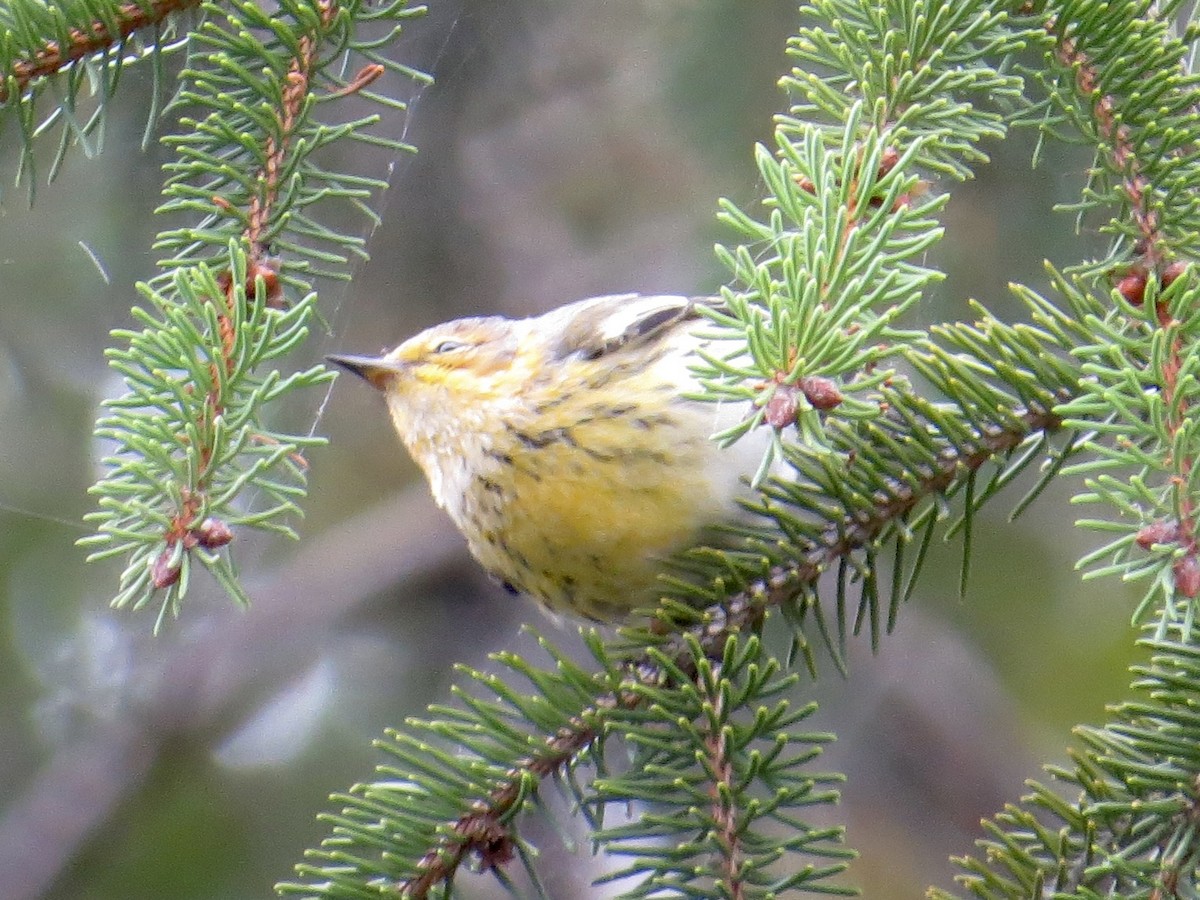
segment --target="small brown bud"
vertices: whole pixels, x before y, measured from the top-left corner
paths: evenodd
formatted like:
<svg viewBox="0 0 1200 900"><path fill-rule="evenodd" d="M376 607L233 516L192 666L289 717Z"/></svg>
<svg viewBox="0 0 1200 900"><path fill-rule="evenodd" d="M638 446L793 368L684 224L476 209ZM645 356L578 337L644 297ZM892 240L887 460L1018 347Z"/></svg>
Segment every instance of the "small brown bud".
<svg viewBox="0 0 1200 900"><path fill-rule="evenodd" d="M1200 593L1200 565L1194 550L1176 560L1173 567L1176 588L1178 592L1189 599L1194 598Z"/></svg>
<svg viewBox="0 0 1200 900"><path fill-rule="evenodd" d="M493 818L481 813L476 813L460 821L460 829L470 842L478 857L480 866L485 871L498 869L512 860L515 854L515 845L512 837L504 827Z"/></svg>
<svg viewBox="0 0 1200 900"><path fill-rule="evenodd" d="M883 177L892 171L899 160L900 155L897 149L889 146L883 150L879 167L879 176Z"/></svg>
<svg viewBox="0 0 1200 900"><path fill-rule="evenodd" d="M795 424L798 410L796 391L795 386L782 384L777 386L774 392L766 404L764 417L766 422L777 430L781 430L787 426Z"/></svg>
<svg viewBox="0 0 1200 900"><path fill-rule="evenodd" d="M819 376L806 376L800 380L800 387L809 403L818 410L827 411L836 407L843 402L843 396L834 381L830 378Z"/></svg>
<svg viewBox="0 0 1200 900"><path fill-rule="evenodd" d="M797 175L795 178L796 183L800 190L811 194L815 194L815 184L811 179L806 176Z"/></svg>
<svg viewBox="0 0 1200 900"><path fill-rule="evenodd" d="M1166 544L1174 542L1178 536L1178 525L1175 521L1161 520L1149 523L1136 533L1135 541L1143 550L1149 550L1154 544Z"/></svg>
<svg viewBox="0 0 1200 900"><path fill-rule="evenodd" d="M265 293L264 303L268 308L281 309L285 308L282 286L279 277L280 260L276 257L264 257L249 266L246 277L245 288L247 297L251 298L255 297L256 291L257 279L261 277L264 285Z"/></svg>
<svg viewBox="0 0 1200 900"><path fill-rule="evenodd" d="M179 580L181 572L181 565L180 560L176 558L173 546L167 546L154 561L151 572L153 586L157 589L168 587L174 584Z"/></svg>
<svg viewBox="0 0 1200 900"><path fill-rule="evenodd" d="M1187 265L1184 261L1178 260L1168 265L1163 271L1159 281L1163 289L1167 288L1181 275L1186 271Z"/></svg>
<svg viewBox="0 0 1200 900"><path fill-rule="evenodd" d="M1141 271L1133 271L1121 278L1116 287L1118 292L1131 304L1135 306L1141 306L1144 300L1145 291L1147 280L1145 273Z"/></svg>
<svg viewBox="0 0 1200 900"><path fill-rule="evenodd" d="M899 196L893 205L892 211L897 212L912 205L914 200L923 196L928 193L929 187L929 182L921 180L917 182L911 190Z"/></svg>
<svg viewBox="0 0 1200 900"><path fill-rule="evenodd" d="M229 525L222 520L214 517L208 517L192 532L196 537L199 544L208 549L215 549L229 544L233 539L234 535Z"/></svg>

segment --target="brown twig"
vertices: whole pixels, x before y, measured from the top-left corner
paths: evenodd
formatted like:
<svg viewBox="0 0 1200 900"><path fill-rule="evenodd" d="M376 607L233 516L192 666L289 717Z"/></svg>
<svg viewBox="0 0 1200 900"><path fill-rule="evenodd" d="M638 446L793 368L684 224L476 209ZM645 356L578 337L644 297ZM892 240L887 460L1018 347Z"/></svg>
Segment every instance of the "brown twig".
<svg viewBox="0 0 1200 900"><path fill-rule="evenodd" d="M708 764L715 777L710 787L711 816L717 827L715 838L721 848L722 874L727 897L731 900L745 900L745 883L741 873L742 853L736 805L729 799L735 792L733 785L735 774L727 743L727 732L721 727L705 736L705 747L708 754ZM709 694L708 700L714 705L714 719L719 722L723 718L725 696L720 690Z"/></svg>
<svg viewBox="0 0 1200 900"><path fill-rule="evenodd" d="M428 851L418 864L420 875L397 886L400 896L408 898L424 898L437 885L450 878L469 855L476 855L484 869L497 868L512 859L514 846L509 828L502 822L520 800L525 772L534 775L539 781L561 769L588 747L599 736L595 726L588 724L586 711L574 717L553 736L548 738L542 751L517 762L506 774L508 780L503 783L486 798L476 801L471 810L453 825L454 838L444 839ZM598 699L592 710L600 711L619 702L613 693ZM636 705L636 699L626 698L626 705Z"/></svg>
<svg viewBox="0 0 1200 900"><path fill-rule="evenodd" d="M258 177L258 189L251 200L245 237L251 252L251 262L258 262L260 254L265 254L267 231L274 203L278 196L280 173L301 112L308 94L311 80L317 66L319 44L312 34L305 34L298 40L298 52L291 62L282 97L283 102L278 112L279 136L268 136L266 144L266 161ZM320 0L319 4L321 28L328 28L335 17L338 7L336 0Z"/></svg>
<svg viewBox="0 0 1200 900"><path fill-rule="evenodd" d="M1063 34L1059 38L1056 54L1060 62L1075 72L1076 88L1083 97L1092 99L1092 111L1099 135L1108 147L1109 163L1122 179L1121 188L1131 203L1134 220L1147 261L1156 265L1162 260L1162 245L1158 216L1149 203L1149 183L1140 170L1129 127L1118 123L1117 100L1110 94L1097 94L1101 74L1087 53L1081 50L1073 37ZM1050 17L1044 26L1053 35L1057 28L1057 19Z"/></svg>

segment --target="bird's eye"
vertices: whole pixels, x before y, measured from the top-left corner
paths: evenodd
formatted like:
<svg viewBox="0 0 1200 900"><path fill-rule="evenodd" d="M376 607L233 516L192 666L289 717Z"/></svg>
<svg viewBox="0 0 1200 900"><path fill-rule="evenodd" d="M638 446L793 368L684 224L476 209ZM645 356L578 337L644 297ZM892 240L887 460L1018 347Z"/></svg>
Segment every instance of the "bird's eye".
<svg viewBox="0 0 1200 900"><path fill-rule="evenodd" d="M452 352L456 350L462 349L468 345L460 341L446 340L437 344L432 351L435 354L442 354Z"/></svg>

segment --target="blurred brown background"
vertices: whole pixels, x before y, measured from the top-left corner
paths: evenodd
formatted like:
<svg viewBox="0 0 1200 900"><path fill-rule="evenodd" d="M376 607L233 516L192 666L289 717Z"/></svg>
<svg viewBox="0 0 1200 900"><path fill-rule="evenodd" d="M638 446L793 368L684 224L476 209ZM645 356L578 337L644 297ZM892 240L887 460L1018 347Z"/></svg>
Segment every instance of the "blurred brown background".
<svg viewBox="0 0 1200 900"><path fill-rule="evenodd" d="M33 212L12 185L15 133L0 134L7 191L0 221L0 898L262 898L327 831L313 816L381 759L369 741L448 694L454 660L484 666L489 650L529 646L524 621L571 645L573 630L504 595L479 575L393 437L377 397L349 379L284 411L294 429L318 428L332 443L313 454L302 542L239 541L238 559L256 600L250 613L237 612L215 588L204 586L158 639L150 636L154 615L108 612L116 568L86 565L76 546L100 452L90 433L100 400L121 390L102 359L108 329L128 326L135 281L153 276L162 149L138 152L148 80L130 71L97 160L75 155L55 184L40 183ZM720 195L748 205L760 194L750 149L769 135L796 10L783 0L433 1L429 15L409 25L396 57L434 72L437 84L415 93L409 121L391 126L421 148L418 157L397 160L370 245L373 260L321 298L330 331L314 336L298 366L330 351L375 352L436 321L476 313L531 314L591 294L625 291L709 292L725 279L710 248L732 239L713 218ZM957 599L957 546L938 551L915 598L876 657L858 640L848 681L829 670L798 693L823 702L813 726L840 734L824 765L850 775L839 811L863 855L849 876L870 897L917 897L928 882L949 882L948 854L968 852L981 818L1018 794L1041 760L1062 760L1071 724L1102 719L1103 703L1125 696L1133 593L1106 582L1082 584L1072 564L1096 539L1073 529L1068 485L1057 486L1017 524L1004 519L1019 489L979 521L970 595ZM1042 283L1042 257L1070 263L1096 243L1050 206L1077 195L1081 159L1052 153L1039 171L1030 171L1031 134L987 148L996 159L972 184L952 185L946 238L931 260L950 274L920 313L925 321L966 316L966 297L1012 312L1006 282ZM553 897L593 896L586 884L605 864L546 839ZM381 160L361 164L385 175Z"/></svg>

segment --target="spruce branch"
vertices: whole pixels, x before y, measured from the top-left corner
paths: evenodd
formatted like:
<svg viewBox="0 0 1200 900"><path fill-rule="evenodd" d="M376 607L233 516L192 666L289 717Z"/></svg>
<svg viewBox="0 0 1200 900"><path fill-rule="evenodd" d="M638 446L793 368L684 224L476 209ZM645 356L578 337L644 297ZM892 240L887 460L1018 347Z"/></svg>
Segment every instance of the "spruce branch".
<svg viewBox="0 0 1200 900"><path fill-rule="evenodd" d="M634 824L602 825L595 832L595 841L612 856L631 859L626 866L602 877L605 882L635 876L642 880L626 897L655 897L664 894L734 898L776 896L791 891L831 894L854 894L853 889L828 881L844 870L853 852L841 846L841 828L814 828L801 817L807 807L835 802L841 776L809 773L806 769L833 735L798 730L801 723L816 711L816 703L793 709L783 693L796 682L797 675L779 675L783 665L766 652L758 636L731 637L719 658L708 657L698 640L688 640L684 656L671 659L651 650L652 663L664 676L654 684L641 680L634 689L645 694L642 711L634 711L616 726L637 749L632 768L618 774L599 774L588 803L598 812L613 804L641 803L648 807Z"/></svg>
<svg viewBox="0 0 1200 900"><path fill-rule="evenodd" d="M482 870L496 870L513 859L515 842L509 822L546 778L565 776L593 746L603 731L607 712L621 705L632 706L638 702L634 694L622 689L607 689L597 695L589 705L557 727L536 750L518 760L486 797L475 801L468 812L439 834L437 845L429 849L417 864L415 877L397 884L397 891L402 897L425 898L438 886L452 882L458 870L469 857L474 857ZM472 671L471 676L480 681L487 677ZM513 667L519 664L515 656L507 660Z"/></svg>
<svg viewBox="0 0 1200 900"><path fill-rule="evenodd" d="M173 296L141 286L155 313L136 310L145 328L140 332L120 331L116 336L129 342L129 349L109 351L112 366L125 377L131 393L109 404L111 413L99 421L97 432L117 444L108 479L96 488L101 508L87 517L98 525L98 534L82 543L98 547L91 560L127 554L129 558L114 605L142 606L157 590L166 593L158 619L176 608L189 583L192 563L199 560L237 598L245 603L227 550L238 524L287 529L271 520L296 509L305 467L300 451L315 440L272 431L255 411L259 405L331 379L320 367L283 377L274 371L263 377L254 370L287 354L306 336L314 295L286 310L270 309L263 289L249 300L243 288L247 271L246 258L233 246L229 250L232 279L218 279L204 269L176 272ZM272 504L258 509L240 507L240 495L250 483Z"/></svg>
<svg viewBox="0 0 1200 900"><path fill-rule="evenodd" d="M80 145L90 158L102 149L103 124L125 67L148 61L155 71L154 89L147 108L146 142L161 112L160 93L163 81L163 56L186 45L186 40L175 40L182 13L200 9L200 0L152 0L126 4L116 0L65 0L51 4L38 0L14 0L0 6L0 124L15 122L21 143L17 181L27 181L30 205L34 200L38 179L33 149L35 141L58 127L58 145L49 169L49 181L58 175L72 146ZM52 87L52 107L44 113L38 107Z"/></svg>
<svg viewBox="0 0 1200 900"><path fill-rule="evenodd" d="M1153 654L1149 663L1133 667L1135 698L1110 708L1111 720L1102 727L1080 726L1075 733L1080 744L1070 752L1070 764L1046 767L1051 778L1074 793L1070 799L1052 785L1030 781L1031 793L984 824L988 836L979 842L987 857L957 859L966 871L959 879L972 896L984 898L1081 897L1117 896L1134 900L1165 900L1190 896L1200 862L1195 832L1200 816L1200 759L1196 750L1194 712L1200 680L1196 636L1172 625L1166 638L1148 637L1140 643ZM942 890L931 890L933 900L947 900L954 895Z"/></svg>
<svg viewBox="0 0 1200 900"><path fill-rule="evenodd" d="M970 177L972 165L988 161L980 143L1005 135L1007 111L1022 102L1023 79L1008 70L1011 59L1029 46L1046 42L1035 27L1010 15L1011 4L996 2L935 3L900 3L884 6L862 0L813 0L802 8L803 24L788 44L788 52L800 65L780 81L793 98L793 106L779 121L786 132L818 125L834 143L853 106L862 105L870 122L895 148L919 147L915 165L923 171L958 178Z"/></svg>
<svg viewBox="0 0 1200 900"><path fill-rule="evenodd" d="M1115 539L1088 557L1087 564L1110 560L1093 573L1120 571L1156 576L1138 611L1139 618L1158 600L1161 625L1186 612L1200 591L1194 471L1198 448L1188 412L1199 399L1191 372L1197 344L1196 285L1191 263L1199 220L1195 203L1188 201L1200 172L1196 157L1172 136L1172 129L1186 129L1194 117L1194 97L1200 81L1184 67L1185 47L1173 34L1169 14L1147 18L1137 4L1119 4L1101 26L1075 10L1046 5L1044 26L1055 42L1047 58L1048 98L1094 147L1097 159L1080 207L1107 215L1106 230L1117 238L1109 258L1075 270L1069 278L1052 271L1056 287L1099 340L1084 341L1074 350L1086 372L1085 390L1061 412L1071 426L1094 432L1084 448L1096 457L1067 471L1088 475L1087 490L1078 501L1109 503L1130 520ZM1155 562L1145 566L1131 554L1149 550ZM1112 522L1088 520L1093 527L1113 531ZM1151 91L1141 86L1147 78L1155 79Z"/></svg>
<svg viewBox="0 0 1200 900"><path fill-rule="evenodd" d="M1079 562L1090 577L1113 575L1150 582L1133 620L1147 623L1151 665L1133 667L1135 700L1110 707L1109 720L1100 727L1079 727L1070 765L1046 767L1052 779L1077 794L1068 800L1054 787L1032 782L1032 792L986 823L981 857L963 857L960 882L973 897L994 898L1117 896L1153 900L1194 896L1200 858L1196 837L1198 779L1193 692L1197 682L1195 597L1200 593L1200 569L1196 566L1197 433L1194 419L1200 295L1194 271L1197 205L1190 199L1200 175L1200 163L1192 147L1197 78L1184 64L1188 49L1172 30L1178 3L1154 10L1138 3L1047 4L1041 13L1053 39L1041 80L1049 96L1032 109L1047 129L1069 122L1094 150L1096 159L1077 209L1101 217L1114 242L1107 256L1063 273L1050 268L1052 286L1083 334L1071 351L1080 366L1079 394L1058 408L1066 426L1082 431L1078 456L1063 472L1085 476L1085 489L1075 501L1106 505L1111 515L1082 520L1080 524L1114 536Z"/></svg>
<svg viewBox="0 0 1200 900"><path fill-rule="evenodd" d="M710 668L698 681L706 688L706 699L713 709L713 721L705 731L704 748L706 755L703 765L711 773L712 781L710 817L716 827L716 842L720 849L721 869L716 879L723 894L734 900L743 900L746 896L746 875L743 869L746 852L743 836L739 825L742 814L739 810L731 745L734 739L730 729L716 727L725 717L729 698L715 688Z"/></svg>
<svg viewBox="0 0 1200 900"><path fill-rule="evenodd" d="M7 76L0 86L0 106L6 105L10 98L23 94L34 80L53 75L86 57L101 53L122 43L137 31L149 28L160 28L169 16L179 11L199 6L202 0L151 0L139 3L126 3L104 10L104 15L98 16L82 4L64 4L38 9L33 5L17 1L9 6L8 20L0 13L0 25L15 39L13 51L0 57L5 63L0 69ZM65 31L65 40L39 39L21 47L20 35L43 35L50 32Z"/></svg>
<svg viewBox="0 0 1200 900"><path fill-rule="evenodd" d="M274 367L307 336L316 313L317 280L349 277L349 262L365 256L363 239L322 225L327 210L340 203L377 222L368 202L386 183L366 175L329 169L320 160L341 140L368 142L399 153L413 148L378 132L382 116L367 115L334 124L324 122L331 105L362 97L387 110L403 112L406 104L370 88L386 71L425 81L429 79L381 54L415 10L396 0L375 5L361 0L288 0L270 15L251 0L226 4L206 3L175 103L207 114L180 118L181 131L163 138L178 154L168 171L160 213L180 214L192 223L161 232L155 246L168 251L161 274L142 287L153 311L133 310L144 331L113 333L130 347L109 355L131 392L109 404L100 432L116 442L107 473L94 487L100 508L88 517L95 526L92 560L120 556L126 562L114 605L138 608L157 598L160 617L178 613L196 562L210 571L236 602L248 603L230 554L239 526L296 536L290 521L300 515L305 482L304 450L321 440L271 427L268 411L293 390L325 383L334 376L322 366L285 376ZM388 30L382 38L365 30L380 21Z"/></svg>
<svg viewBox="0 0 1200 900"><path fill-rule="evenodd" d="M729 581L720 581L709 588L708 599L717 594L720 598L704 609L699 621L666 638L638 629L627 633L625 649L658 643L658 652L671 659L683 658L687 640L696 640L710 658L719 658L730 636L758 631L766 609L782 608L800 636L810 621L817 630L816 637L839 663L845 653L846 613L840 609L835 615L835 631L830 631L817 597L817 583L825 572L838 569L840 591L861 574L859 566L848 563L861 553L875 554L892 536L905 545L915 540L926 517L931 526L940 508L934 501L962 490L985 464L1014 453L1022 447L1048 452L1045 436L1058 430L1062 424L1054 413L1043 409L1019 414L1019 425L992 428L961 447L933 443L925 467L901 479L887 480L879 490L856 496L862 506L847 505L817 526L803 528L804 537L790 541L786 562L773 563L759 578L747 574L771 558L765 555L749 560L737 576L745 586L728 596ZM882 619L877 595L867 592L855 620L855 632L867 620L876 644ZM1035 453L1023 453L1010 466L999 469L993 481L1000 487L1038 458ZM891 601L886 620L893 624L899 599L910 594L923 558L923 552L908 575L908 587ZM830 485L824 478L820 484L809 482L806 489L816 492ZM812 478L822 471L809 460L806 468ZM683 594L691 604L699 592L695 587ZM886 441L884 427L874 426L874 436ZM857 471L839 473L853 481ZM903 572L895 571L893 577L899 586ZM681 613L680 607L671 606L667 614ZM898 418L889 423L894 427L905 420ZM810 669L814 664L806 648ZM918 512L916 523L909 521Z"/></svg>
<svg viewBox="0 0 1200 900"><path fill-rule="evenodd" d="M302 293L312 289L314 276L348 278L344 267L352 257L365 257L362 239L329 230L312 215L332 201L344 202L373 222L378 220L365 201L387 185L377 179L329 170L320 164L322 150L341 140L377 143L396 153L414 148L374 132L380 116L372 115L329 126L318 115L318 105L359 95L386 109L403 112L406 104L368 89L387 70L426 83L429 77L384 57L379 51L398 35L402 22L423 11L394 0L376 7L358 0L298 0L283 5L283 15L268 16L248 1L223 9L213 4L195 39L206 50L185 71L177 102L209 113L203 118L182 117L185 132L164 137L180 158L166 166L168 177L161 213L184 213L201 224L163 231L154 246L172 253L162 264L165 270L205 262L218 268L227 242L236 237L246 249L253 269L263 269L279 278L279 292L270 299L278 304L287 288ZM355 33L378 21L391 25L392 33L382 40Z"/></svg>
<svg viewBox="0 0 1200 900"><path fill-rule="evenodd" d="M606 667L598 674L590 674L539 638L556 663L556 672L540 672L512 653L494 657L511 672L531 679L536 693L524 696L499 677L459 667L479 692L454 689L462 706L430 708L436 719L408 721L409 731L394 731L379 746L406 766L404 772L381 766L379 780L338 798L348 805L339 816L324 817L333 824L335 837L309 856L328 860L328 866L300 865L296 871L311 883L279 885L280 893L335 897L352 895L361 888L360 874L370 870L384 876L381 893L421 899L440 889L448 890L464 864L471 860L485 871L497 871L517 855L520 844L513 820L531 803L540 783L547 777L565 775L587 757L604 730L612 710L632 699L617 667ZM428 740L466 749L468 753L448 753ZM377 861L363 854L376 850L385 852ZM453 793L441 786L448 780L457 786ZM590 644L596 653L601 647L593 634Z"/></svg>
<svg viewBox="0 0 1200 900"><path fill-rule="evenodd" d="M822 893L846 893L823 882L843 869L848 852L839 848L840 830L807 827L776 841L752 830L755 819L787 821L784 810L832 802L836 794L815 788L839 779L833 775L797 777L794 770L817 758L815 749L793 756L779 755L791 744L820 745L829 735L793 733L790 726L812 714L815 704L792 712L785 700L750 717L749 724L733 725L732 716L789 687L795 677L777 678L779 664L765 657L758 638L727 641L720 665L706 658L702 647L693 640L686 663L652 652L643 667L621 666L594 631L583 635L601 669L590 675L541 638L540 642L556 661L555 673L539 672L514 654L497 654L495 660L534 683L536 693L523 696L498 677L462 669L475 684L498 698L493 701L456 688L462 707L430 707L437 719L408 721L409 732L391 732L381 747L405 763L403 772L380 766L380 779L336 798L347 804L340 815L323 817L334 825L334 836L310 856L328 861L327 866L300 865L296 871L309 882L279 885L279 892L314 897L347 897L362 889L361 875L374 872L379 893L418 899L449 889L467 861L493 874L522 854L517 815L533 803L540 785L550 776L571 787L584 814L598 827L594 840L634 859L629 869L610 876L649 875L642 885L648 896L673 881L679 858L658 865L635 827L601 827L606 806L665 799L659 791L638 787L643 773L662 768L693 766L692 745L673 734L707 709L715 718L692 734L696 752L716 762L717 768L702 768L686 790L712 799L699 821L659 821L656 834L702 829L702 836L680 850L699 859L718 847L724 862L711 869L695 865L687 879L722 886L721 896L761 896L764 883L773 891L811 885ZM639 751L628 772L608 773L601 748L609 738L623 734ZM835 860L763 878L764 865L794 852ZM765 780L771 791L738 814L735 801L753 782ZM590 789L573 785L573 773L588 762L598 771ZM469 752L450 755L421 736L435 736ZM735 791L721 773L737 773ZM741 856L757 858L749 868ZM730 695L734 680L742 686Z"/></svg>

